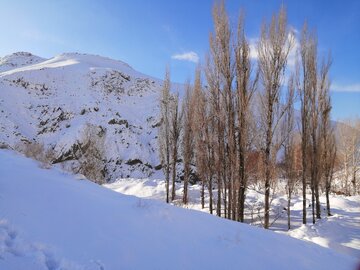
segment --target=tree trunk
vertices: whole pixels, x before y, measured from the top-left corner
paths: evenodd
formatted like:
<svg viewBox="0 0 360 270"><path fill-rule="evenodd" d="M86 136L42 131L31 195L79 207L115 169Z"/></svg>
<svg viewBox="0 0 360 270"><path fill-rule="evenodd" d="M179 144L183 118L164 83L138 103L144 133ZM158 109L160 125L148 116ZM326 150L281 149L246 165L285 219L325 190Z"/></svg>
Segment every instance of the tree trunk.
<svg viewBox="0 0 360 270"><path fill-rule="evenodd" d="M245 200L245 186L242 185L239 190L239 220L240 222L244 222L244 216Z"/></svg>
<svg viewBox="0 0 360 270"><path fill-rule="evenodd" d="M184 181L183 192L183 203L186 204L188 203L188 183L189 173L185 173Z"/></svg>
<svg viewBox="0 0 360 270"><path fill-rule="evenodd" d="M270 208L270 179L271 175L270 166L270 143L267 143L267 145L265 153L265 207L264 224L264 228L267 229L269 228Z"/></svg>
<svg viewBox="0 0 360 270"><path fill-rule="evenodd" d="M170 172L169 167L170 166L166 165L166 176L165 174L166 182L166 203L169 203L169 188L170 176Z"/></svg>
<svg viewBox="0 0 360 270"><path fill-rule="evenodd" d="M291 190L289 187L288 192L289 192L288 197L288 205L287 209L288 225L288 230L292 229L291 228L291 216L290 218L291 213L290 209L291 201Z"/></svg>
<svg viewBox="0 0 360 270"><path fill-rule="evenodd" d="M266 176L267 174L265 181L265 207L264 224L264 228L267 229L269 228L270 208L270 178L267 176L271 173L269 173L269 169L266 169Z"/></svg>
<svg viewBox="0 0 360 270"><path fill-rule="evenodd" d="M212 184L212 177L209 177L208 190L209 188L209 210L210 214L213 214L213 194L212 187L213 189Z"/></svg>
<svg viewBox="0 0 360 270"><path fill-rule="evenodd" d="M227 211L228 213L227 204L227 184L224 180L223 185L224 183L224 200L223 198L224 202L224 217L227 218Z"/></svg>
<svg viewBox="0 0 360 270"><path fill-rule="evenodd" d="M317 219L321 219L321 207L319 195L319 186L318 182L315 186L315 192L316 208L316 217Z"/></svg>
<svg viewBox="0 0 360 270"><path fill-rule="evenodd" d="M245 198L246 180L245 171L244 167L245 167L244 157L242 151L238 151L242 153L239 154L239 172L240 180L238 194L238 221L243 222L244 220L244 210Z"/></svg>
<svg viewBox="0 0 360 270"><path fill-rule="evenodd" d="M312 182L311 187L312 203L312 221L314 225L315 223L315 198L314 185Z"/></svg>
<svg viewBox="0 0 360 270"><path fill-rule="evenodd" d="M217 190L218 188L217 195L217 216L221 217L221 198L222 200L221 193L222 186L221 183L221 175L220 171L218 171L217 176Z"/></svg>
<svg viewBox="0 0 360 270"><path fill-rule="evenodd" d="M173 153L172 170L172 188L171 199L172 201L175 200L176 190L175 182L176 178L176 172L177 154L177 142L173 142L174 144Z"/></svg>
<svg viewBox="0 0 360 270"><path fill-rule="evenodd" d="M307 171L306 148L306 138L304 137L302 139L302 188L303 206L303 214L302 216L303 220L302 224L307 224L307 201L306 196L307 183L306 175ZM303 134L304 132L304 127L303 129ZM304 135L303 135L302 136L306 136Z"/></svg>
<svg viewBox="0 0 360 270"><path fill-rule="evenodd" d="M271 150L272 139L271 132L272 134L273 116L273 105L271 100L268 100L268 114L267 118L266 137L265 158L265 163L264 161L265 169L265 205L264 224L264 228L267 229L269 228L270 210L270 188L271 170L270 166Z"/></svg>
<svg viewBox="0 0 360 270"><path fill-rule="evenodd" d="M356 170L354 170L353 173L352 182L351 180L353 187L353 195L356 195ZM356 166L355 164L354 166Z"/></svg>
<svg viewBox="0 0 360 270"><path fill-rule="evenodd" d="M202 179L201 194L201 206L203 210L205 207L205 183L204 179Z"/></svg>
<svg viewBox="0 0 360 270"><path fill-rule="evenodd" d="M326 187L326 198L327 210L327 214L328 216L332 216L330 206L330 201L329 197L330 189L329 187Z"/></svg>

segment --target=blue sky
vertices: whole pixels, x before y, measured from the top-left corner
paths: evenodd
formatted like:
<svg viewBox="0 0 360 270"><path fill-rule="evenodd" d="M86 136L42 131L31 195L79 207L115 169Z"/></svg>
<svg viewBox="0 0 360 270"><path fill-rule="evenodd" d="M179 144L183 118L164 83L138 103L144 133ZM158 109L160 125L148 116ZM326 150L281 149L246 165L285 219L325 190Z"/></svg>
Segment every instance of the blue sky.
<svg viewBox="0 0 360 270"><path fill-rule="evenodd" d="M170 66L173 81L183 82L188 78L192 78L197 59L201 62L208 49L208 37L212 28L211 9L214 1L202 0L193 0L171 1L167 0L89 1L52 0L35 1L0 0L0 56L19 51L28 51L40 56L49 57L65 52L80 52L97 54L125 61L139 71L162 79L166 65ZM228 0L226 5L230 15L231 22L235 25L241 7L246 11L246 33L249 38L254 39L258 38L261 22L271 16L284 3L288 11L289 24L294 28L300 30L305 19L316 29L319 39L319 54L326 54L330 49L334 59L331 71L333 87L333 118L337 119L351 116L356 114L360 116L360 1L354 0L343 1L327 0L284 1L254 0L250 1ZM184 58L192 61L175 59Z"/></svg>

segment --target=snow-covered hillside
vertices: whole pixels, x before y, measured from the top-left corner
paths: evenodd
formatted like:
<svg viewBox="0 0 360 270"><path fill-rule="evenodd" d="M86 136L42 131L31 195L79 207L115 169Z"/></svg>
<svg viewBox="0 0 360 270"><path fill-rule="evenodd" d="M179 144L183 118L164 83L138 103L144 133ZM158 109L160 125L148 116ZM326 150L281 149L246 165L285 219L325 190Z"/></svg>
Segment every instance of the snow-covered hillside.
<svg viewBox="0 0 360 270"><path fill-rule="evenodd" d="M0 150L0 269L104 269L238 269L355 269L356 259L316 245L247 225L215 217L201 212L183 209L160 202L120 194L82 179L77 179L56 169L43 169L34 161L5 150Z"/></svg>
<svg viewBox="0 0 360 270"><path fill-rule="evenodd" d="M19 52L0 58L0 72L2 72L17 68L26 66L39 63L46 60L46 59L30 54L32 53L24 52Z"/></svg>
<svg viewBox="0 0 360 270"><path fill-rule="evenodd" d="M75 161L85 150L87 133L96 134L104 147L105 151L102 155L106 180L112 180L118 177L142 177L151 175L156 172L155 167L159 164L156 152L156 127L158 123L158 97L162 82L133 70L130 66L122 62L98 56L73 53L66 53L47 60L27 53L17 53L0 59L0 145L6 145L13 149L30 142L37 142L43 144L46 149L52 149L55 155L56 162L61 163L65 167L74 171L80 165Z"/></svg>
<svg viewBox="0 0 360 270"><path fill-rule="evenodd" d="M308 202L308 225L302 225L302 199L301 195L293 195L291 206L291 231L287 227L287 196L280 193L273 196L272 200L270 216L271 216L271 224L270 229L276 232L283 233L299 239L312 242L324 247L330 248L338 252L358 258L360 258L360 196L346 196L330 195L332 217L326 217L324 214L322 219L317 221L314 226L311 221L311 212L310 199ZM142 198L153 199L164 201L165 195L165 181L158 179L119 179L115 182L103 186L123 194L132 195ZM253 188L248 189L246 199L245 222L255 226L263 227L262 220L263 212L264 194L262 190L257 190ZM182 204L183 184L176 182L176 192L177 196L173 204L181 206L186 208L205 212L209 213L208 203L209 199L209 194L205 190L205 196L206 206L202 210L200 197L201 185L194 184L189 187L189 202L186 206ZM320 196L323 214L326 208L326 196Z"/></svg>

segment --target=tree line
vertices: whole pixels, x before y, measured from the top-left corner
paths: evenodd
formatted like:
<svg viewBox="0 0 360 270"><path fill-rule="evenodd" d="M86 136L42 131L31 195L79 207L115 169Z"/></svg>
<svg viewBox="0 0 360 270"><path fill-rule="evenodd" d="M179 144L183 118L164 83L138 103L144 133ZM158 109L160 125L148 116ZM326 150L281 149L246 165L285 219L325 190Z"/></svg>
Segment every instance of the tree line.
<svg viewBox="0 0 360 270"><path fill-rule="evenodd" d="M263 227L270 228L271 192L273 186L279 178L286 179L288 225L290 229L290 211L291 199L297 184L301 183L303 202L303 223L307 224L307 194L311 194L312 223L321 218L320 193L324 189L327 200L327 215L331 215L330 208L330 193L338 156L336 137L331 119L330 77L329 72L332 60L330 54L326 57L320 57L317 50L318 46L316 33L305 23L298 39L287 21L287 15L284 6L268 21L262 23L260 36L256 46L256 58L252 57L250 42L245 33L244 12L240 14L236 28L232 27L223 1L214 5L212 13L214 26L209 38L210 49L203 66L197 68L193 85L187 82L185 86L185 94L180 105L179 95L171 93L170 73L167 69L160 99L161 123L158 136L159 144L159 155L164 173L166 185L166 203L175 199L175 182L178 176L180 165L183 176L183 189L182 200L184 204L188 204L188 186L191 179L195 177L201 184L201 206L205 208L205 189L209 195L209 212L228 219L244 222L245 198L249 182L261 181L264 189L264 208ZM289 68L289 56L295 49L296 53L295 63ZM355 183L356 173L355 166L347 166L349 174L353 174ZM299 110L293 109L297 105ZM348 153L348 160L352 159Z"/></svg>

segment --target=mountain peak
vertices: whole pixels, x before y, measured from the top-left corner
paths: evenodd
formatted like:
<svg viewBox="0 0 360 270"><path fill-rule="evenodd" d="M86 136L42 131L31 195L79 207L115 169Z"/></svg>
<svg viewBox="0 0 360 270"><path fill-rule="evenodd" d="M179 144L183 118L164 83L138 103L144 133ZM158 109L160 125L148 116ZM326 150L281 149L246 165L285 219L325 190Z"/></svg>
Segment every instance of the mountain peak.
<svg viewBox="0 0 360 270"><path fill-rule="evenodd" d="M67 52L56 56L52 59L63 60L76 60L77 62L87 64L96 67L104 67L109 68L114 67L119 68L120 65L122 67L120 68L125 68L129 70L134 70L130 65L120 60L116 60L111 58L99 55L91 54L87 53L71 52Z"/></svg>
<svg viewBox="0 0 360 270"><path fill-rule="evenodd" d="M0 72L2 72L17 68L35 64L47 60L43 58L32 54L28 52L16 52L9 55L3 56L5 57L0 58Z"/></svg>

